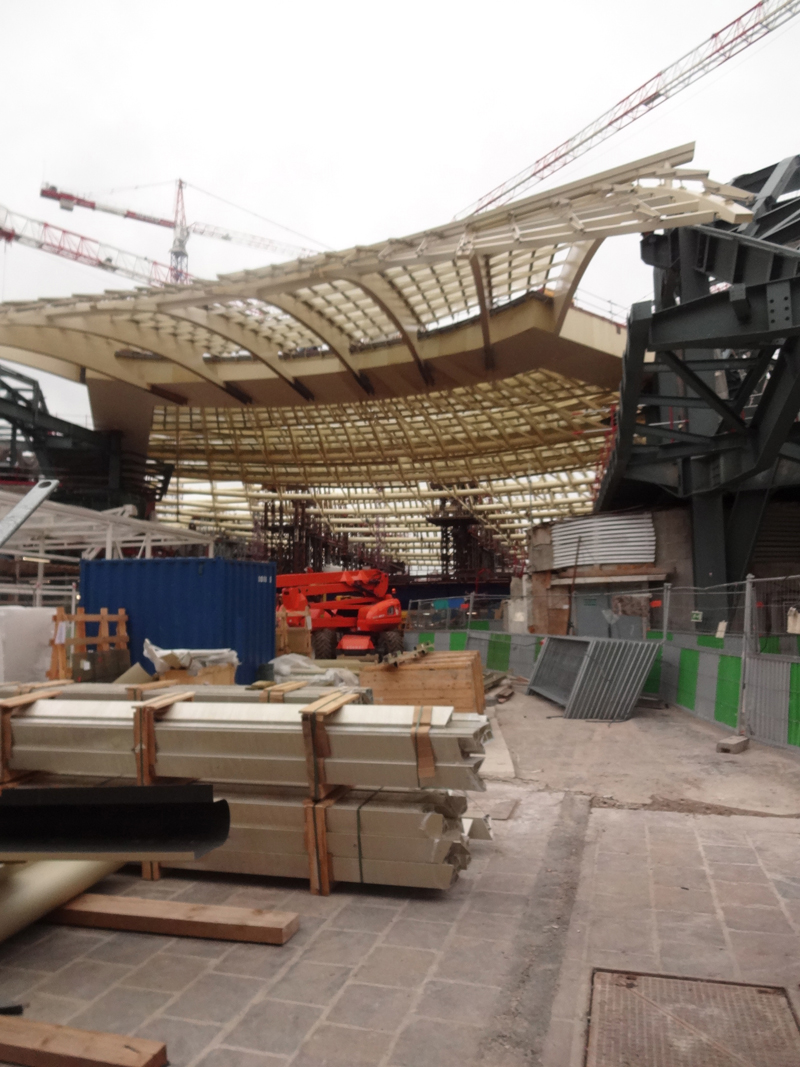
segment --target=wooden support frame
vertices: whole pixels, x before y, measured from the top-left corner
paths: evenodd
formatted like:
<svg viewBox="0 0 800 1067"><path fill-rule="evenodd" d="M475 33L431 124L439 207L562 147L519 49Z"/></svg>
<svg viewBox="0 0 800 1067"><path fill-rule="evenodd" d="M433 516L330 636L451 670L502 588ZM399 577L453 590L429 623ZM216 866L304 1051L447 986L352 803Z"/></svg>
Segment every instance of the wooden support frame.
<svg viewBox="0 0 800 1067"><path fill-rule="evenodd" d="M0 701L0 788L11 785L19 779L27 776L29 772L15 773L10 767L10 762L13 745L11 719L14 713L43 699L52 699L61 695L62 689L48 688L43 691L35 690L17 695Z"/></svg>
<svg viewBox="0 0 800 1067"><path fill-rule="evenodd" d="M175 702L194 701L195 691L177 690L172 686L170 692L142 703L134 704L133 727L133 750L136 761L137 785L152 785L157 781L156 768L156 752L155 725L156 718L162 716ZM160 880L160 863L156 861L143 861L142 866L142 877L147 880Z"/></svg>
<svg viewBox="0 0 800 1067"><path fill-rule="evenodd" d="M109 613L108 608L101 608L99 614L87 614L83 608L79 607L74 615L65 613L63 607L58 606L53 617L54 631L51 641L51 664L46 676L52 680L72 678L71 657L66 654L69 646L73 652L86 652L89 645L96 645L99 652L128 649L127 614L124 608L120 608L116 614ZM64 641L58 641L60 627L71 623L75 625L74 635L70 637L63 633ZM86 623L98 623L98 633L96 637L86 636ZM116 630L113 636L110 632L110 623L116 624Z"/></svg>

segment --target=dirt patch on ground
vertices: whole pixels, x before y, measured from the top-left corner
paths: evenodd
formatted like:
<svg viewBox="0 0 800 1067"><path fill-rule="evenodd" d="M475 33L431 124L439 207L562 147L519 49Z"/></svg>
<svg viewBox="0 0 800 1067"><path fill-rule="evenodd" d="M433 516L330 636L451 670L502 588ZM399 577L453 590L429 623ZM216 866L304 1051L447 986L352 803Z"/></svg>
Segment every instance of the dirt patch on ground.
<svg viewBox="0 0 800 1067"><path fill-rule="evenodd" d="M593 796L591 800L591 808L618 808L632 810L646 810L672 812L691 814L732 816L739 815L774 818L800 819L800 813L792 813L776 815L774 813L696 801L689 799L673 799L655 796L647 803L623 802L609 797Z"/></svg>

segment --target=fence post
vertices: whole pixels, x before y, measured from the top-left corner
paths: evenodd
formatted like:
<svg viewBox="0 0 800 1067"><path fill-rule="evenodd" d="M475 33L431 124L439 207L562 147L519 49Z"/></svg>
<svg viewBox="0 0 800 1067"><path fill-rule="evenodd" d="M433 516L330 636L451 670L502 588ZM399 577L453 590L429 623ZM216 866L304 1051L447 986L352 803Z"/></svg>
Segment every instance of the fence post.
<svg viewBox="0 0 800 1067"><path fill-rule="evenodd" d="M757 653L757 643L754 636L753 587L754 575L749 573L746 577L742 647L742 660L740 676L739 701L737 720L737 730L740 735L747 735L747 676L750 657Z"/></svg>

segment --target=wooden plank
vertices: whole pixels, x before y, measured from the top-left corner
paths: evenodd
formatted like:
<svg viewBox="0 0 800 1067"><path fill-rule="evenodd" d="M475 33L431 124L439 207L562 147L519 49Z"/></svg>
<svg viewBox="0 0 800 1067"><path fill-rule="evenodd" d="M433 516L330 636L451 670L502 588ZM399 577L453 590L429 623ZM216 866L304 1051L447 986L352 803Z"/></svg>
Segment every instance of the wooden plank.
<svg viewBox="0 0 800 1067"><path fill-rule="evenodd" d="M177 690L174 688L168 692L160 696L150 698L146 698L140 702L133 702L134 706L149 709L154 711L164 709L178 702L194 701L196 690Z"/></svg>
<svg viewBox="0 0 800 1067"><path fill-rule="evenodd" d="M299 916L295 913L226 906L195 904L183 902L86 893L50 914L47 921L68 925L132 931L167 935L281 945L287 942L299 928Z"/></svg>
<svg viewBox="0 0 800 1067"><path fill-rule="evenodd" d="M21 707L27 706L40 700L51 699L61 695L61 689L49 689L26 693L0 700L0 709L5 710L9 710Z"/></svg>
<svg viewBox="0 0 800 1067"><path fill-rule="evenodd" d="M404 662L395 667L380 665L362 667L360 677L361 686L372 688L375 704L452 705L456 712L482 712L486 709L480 653L475 650L462 652L433 652L415 661Z"/></svg>
<svg viewBox="0 0 800 1067"><path fill-rule="evenodd" d="M161 1042L139 1038L79 1029L9 1016L0 1016L0 1060L25 1067L164 1067L168 1064L166 1046Z"/></svg>

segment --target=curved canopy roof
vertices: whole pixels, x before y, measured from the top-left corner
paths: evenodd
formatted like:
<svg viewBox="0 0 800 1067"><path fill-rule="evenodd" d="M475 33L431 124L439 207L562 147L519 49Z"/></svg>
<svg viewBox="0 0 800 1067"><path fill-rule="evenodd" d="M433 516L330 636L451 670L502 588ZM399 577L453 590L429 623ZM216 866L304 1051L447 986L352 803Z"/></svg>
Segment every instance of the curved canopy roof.
<svg viewBox="0 0 800 1067"><path fill-rule="evenodd" d="M176 464L177 487L159 511L166 519L205 521L242 530L265 497L299 493L338 527L367 542L388 534L366 503L373 488L392 497L401 557L413 558L432 494L482 501L472 509L505 542L520 539L533 518L588 510L593 469L608 429L603 421L617 389L625 327L575 306L576 289L586 268L605 237L724 220L734 225L749 219L744 192L711 181L706 172L682 168L694 152L689 144L504 206L410 236L229 275L212 282L0 305L0 356L86 382L103 398L94 415L103 428L124 428L127 409L153 413L150 453ZM131 390L146 403L131 405Z"/></svg>

